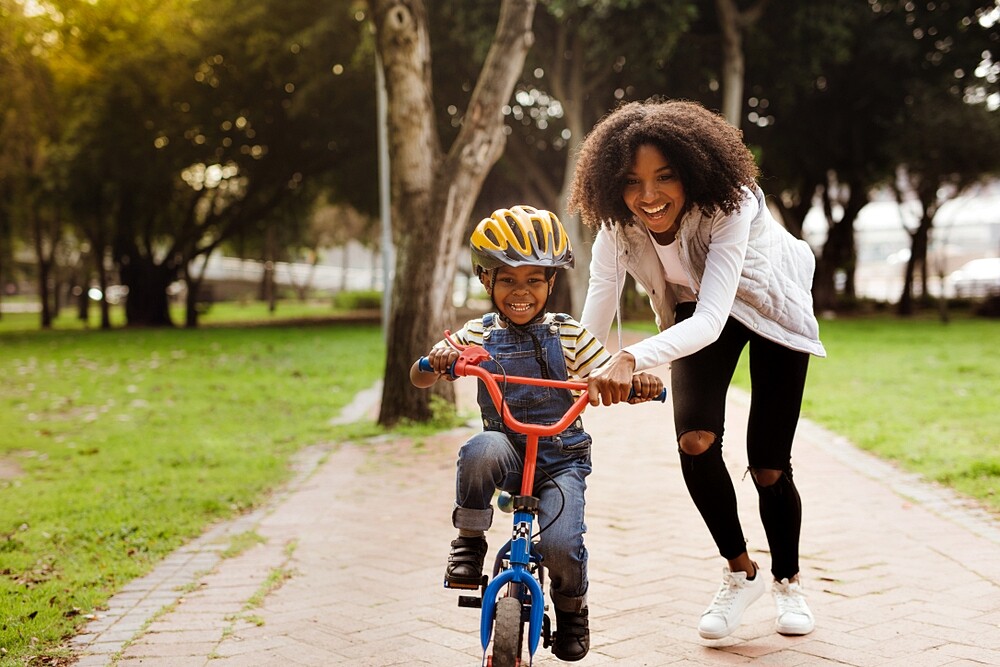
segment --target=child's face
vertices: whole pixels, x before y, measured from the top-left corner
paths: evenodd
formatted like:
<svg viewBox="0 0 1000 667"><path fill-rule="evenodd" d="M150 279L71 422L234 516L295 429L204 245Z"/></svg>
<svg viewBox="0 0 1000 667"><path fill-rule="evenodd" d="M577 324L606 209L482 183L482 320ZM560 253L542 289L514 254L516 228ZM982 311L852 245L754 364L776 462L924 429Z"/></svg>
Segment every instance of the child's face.
<svg viewBox="0 0 1000 667"><path fill-rule="evenodd" d="M502 314L516 324L525 324L542 312L554 282L554 276L546 280L544 267L529 266L511 267L502 266L498 269L492 290L493 301ZM483 273L481 278L487 290L490 290L490 278L488 273Z"/></svg>

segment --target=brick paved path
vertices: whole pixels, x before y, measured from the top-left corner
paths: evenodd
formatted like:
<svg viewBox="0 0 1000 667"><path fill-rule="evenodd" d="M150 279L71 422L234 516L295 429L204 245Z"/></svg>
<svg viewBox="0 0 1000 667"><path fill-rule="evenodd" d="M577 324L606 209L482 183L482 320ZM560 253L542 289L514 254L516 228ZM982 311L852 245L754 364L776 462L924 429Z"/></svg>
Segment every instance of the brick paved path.
<svg viewBox="0 0 1000 667"><path fill-rule="evenodd" d="M773 633L773 603L767 595L749 609L735 635L719 641L701 641L694 627L718 585L723 564L685 491L678 466L669 406L647 405L588 409L584 419L595 440L588 509L593 644L585 665L835 665L916 667L1000 664L1000 523L949 495L900 472L806 421L801 425L793 460L803 502L802 575L817 622L816 632L798 639ZM313 450L303 461L300 477L267 508L216 529L173 555L151 575L130 585L75 641L80 667L112 664L148 667L478 665L478 611L456 607L456 593L440 587L449 541L455 450L473 430L464 429L419 442L396 439ZM751 555L767 570L769 562L750 478L736 483ZM219 559L231 536L251 529L267 540L236 557ZM727 443L741 443L746 399L736 391L731 399ZM746 454L731 445L725 454L735 480L741 480ZM510 519L499 513L488 540L494 549L506 539ZM562 664L540 648L535 665ZM472 380L461 382L463 401L469 401Z"/></svg>

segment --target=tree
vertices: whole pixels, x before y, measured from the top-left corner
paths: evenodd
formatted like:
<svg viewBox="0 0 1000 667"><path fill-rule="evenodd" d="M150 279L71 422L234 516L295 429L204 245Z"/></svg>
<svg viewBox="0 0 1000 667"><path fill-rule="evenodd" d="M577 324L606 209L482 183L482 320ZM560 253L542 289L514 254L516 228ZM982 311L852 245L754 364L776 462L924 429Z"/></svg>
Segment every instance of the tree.
<svg viewBox="0 0 1000 667"><path fill-rule="evenodd" d="M125 312L130 325L171 325L166 288L181 275L197 276L197 263L244 229L271 215L311 182L338 174L336 195L370 210L375 199L373 81L369 63L356 57L362 42L353 1L269 0L257 3L146 0L139 13L127 2L76 3L65 0L61 53L66 62L66 91L75 112L67 142L73 149L71 203L95 247L109 247L123 282L130 289Z"/></svg>
<svg viewBox="0 0 1000 667"><path fill-rule="evenodd" d="M384 67L388 101L389 156L392 176L393 238L397 255L388 336L388 353L379 422L388 426L405 417L423 422L431 416L429 392L416 391L407 381L409 365L437 339L450 322L453 309L450 298L458 257L464 246L466 223L486 174L502 153L505 141L501 108L510 97L532 42L531 25L535 9L535 0L502 0L496 31L456 137L447 152L442 149L436 125L431 75L431 55L426 8L421 0L373 0L371 4L376 32L376 47Z"/></svg>
<svg viewBox="0 0 1000 667"><path fill-rule="evenodd" d="M570 177L574 170L577 147L595 123L622 100L647 97L667 90L669 65L680 40L697 17L696 3L690 0L653 1L619 0L595 2L568 2L564 0L549 0L541 2L532 28L538 37L529 55L512 100L503 108L509 137L504 155L488 179L476 210L480 217L496 208L523 201L559 212L573 243L577 268L557 283L553 306L572 313L581 308L588 281L589 247L592 239L590 230L584 230L577 219L564 215ZM458 35L474 35L474 29L465 22L476 19L473 15L451 14ZM558 293L566 286L571 294ZM454 99L460 92L449 91Z"/></svg>
<svg viewBox="0 0 1000 667"><path fill-rule="evenodd" d="M732 125L739 128L742 121L744 102L745 57L743 47L743 32L760 19L768 0L757 0L748 8L741 10L735 0L715 0L716 10L722 38L722 89L723 93L722 114Z"/></svg>
<svg viewBox="0 0 1000 667"><path fill-rule="evenodd" d="M901 206L905 200L914 200L918 205L917 226L906 230L911 238L911 252L905 267L903 288L896 310L901 315L911 315L914 310L914 286L918 276L923 296L928 297L929 268L927 258L935 216L943 204L960 195L981 180L1000 171L1000 111L988 109L984 103L969 103L953 92L925 89L909 99L905 111L905 118L894 137L895 151L901 161L897 176L892 184Z"/></svg>
<svg viewBox="0 0 1000 667"><path fill-rule="evenodd" d="M60 197L62 184L58 176L58 140L60 121L52 76L45 60L36 52L41 35L32 31L31 24L19 4L4 1L0 6L0 14L3 18L3 31L0 35L0 78L5 82L3 96L0 100L0 179L4 184L0 194L0 227L5 238L12 239L16 232L23 238L28 239L35 252L41 309L41 327L49 328L55 315L54 271L57 252L65 223ZM11 254L8 246L2 254Z"/></svg>
<svg viewBox="0 0 1000 667"><path fill-rule="evenodd" d="M906 103L919 83L942 91L962 86L957 76L968 77L986 54L997 48L996 28L978 20L987 8L996 8L996 2L917 3L888 1L866 4L847 0L835 0L825 3L805 3L770 14L748 38L748 76L753 111L746 132L748 139L759 147L764 181L781 194L777 199L789 227L797 230L818 193L828 214L829 231L818 261L813 300L818 309L834 308L839 300L834 280L838 272L846 273L847 298L853 298L854 220L874 188L894 174L901 158L894 153L893 133L898 123L907 123ZM785 54L781 59L769 57L778 52Z"/></svg>

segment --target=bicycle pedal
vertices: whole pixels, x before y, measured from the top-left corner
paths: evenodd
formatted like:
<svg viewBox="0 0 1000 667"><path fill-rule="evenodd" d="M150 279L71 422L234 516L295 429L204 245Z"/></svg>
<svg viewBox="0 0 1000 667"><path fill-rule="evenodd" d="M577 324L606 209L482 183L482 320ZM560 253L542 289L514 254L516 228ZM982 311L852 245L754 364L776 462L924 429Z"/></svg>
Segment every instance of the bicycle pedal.
<svg viewBox="0 0 1000 667"><path fill-rule="evenodd" d="M458 607L481 608L482 606L482 598L475 596L467 596L463 595L458 597Z"/></svg>

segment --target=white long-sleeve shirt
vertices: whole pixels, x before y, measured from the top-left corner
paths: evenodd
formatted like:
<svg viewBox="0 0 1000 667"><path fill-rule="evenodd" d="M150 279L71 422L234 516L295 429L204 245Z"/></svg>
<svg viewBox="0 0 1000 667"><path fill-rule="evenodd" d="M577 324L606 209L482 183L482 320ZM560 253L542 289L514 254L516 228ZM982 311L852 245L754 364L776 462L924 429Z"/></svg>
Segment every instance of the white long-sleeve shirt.
<svg viewBox="0 0 1000 667"><path fill-rule="evenodd" d="M627 270L648 292L661 332L624 349L636 358L636 370L646 370L693 353L716 341L730 315L768 339L797 350L825 357L812 307L811 284L815 259L807 245L790 234L774 220L764 204L762 191L745 189L742 203L734 213L706 215L696 209L682 218L677 240L678 256L687 278L687 289L676 289L667 283L662 262L647 232L638 225L600 229L592 249L591 279L580 323L604 342L610 330ZM673 306L679 300L697 300L694 316L673 325Z"/></svg>

